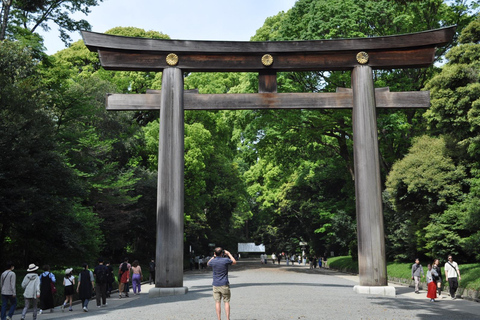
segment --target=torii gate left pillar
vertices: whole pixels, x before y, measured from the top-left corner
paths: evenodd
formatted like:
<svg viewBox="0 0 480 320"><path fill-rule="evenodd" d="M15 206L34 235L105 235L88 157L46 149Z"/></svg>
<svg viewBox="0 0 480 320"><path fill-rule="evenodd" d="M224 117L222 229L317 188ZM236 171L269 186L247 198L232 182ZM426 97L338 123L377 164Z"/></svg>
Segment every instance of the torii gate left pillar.
<svg viewBox="0 0 480 320"><path fill-rule="evenodd" d="M149 296L161 296L183 294L187 292L188 288L183 286L183 262L184 240L184 102L183 75L181 69L173 67L163 69L160 110L158 176L157 205L156 271L155 278L155 288L150 289Z"/></svg>

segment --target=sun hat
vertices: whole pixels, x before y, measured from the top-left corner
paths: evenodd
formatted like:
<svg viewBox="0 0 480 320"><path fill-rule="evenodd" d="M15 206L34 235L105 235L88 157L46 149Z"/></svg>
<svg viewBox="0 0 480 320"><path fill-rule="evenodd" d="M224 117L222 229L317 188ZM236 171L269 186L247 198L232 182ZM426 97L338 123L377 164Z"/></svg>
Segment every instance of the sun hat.
<svg viewBox="0 0 480 320"><path fill-rule="evenodd" d="M65 274L67 274L67 275L71 273L73 270L73 268L69 268L65 270Z"/></svg>
<svg viewBox="0 0 480 320"><path fill-rule="evenodd" d="M36 271L39 267L34 264L30 264L28 270L27 268L27 272L31 272Z"/></svg>

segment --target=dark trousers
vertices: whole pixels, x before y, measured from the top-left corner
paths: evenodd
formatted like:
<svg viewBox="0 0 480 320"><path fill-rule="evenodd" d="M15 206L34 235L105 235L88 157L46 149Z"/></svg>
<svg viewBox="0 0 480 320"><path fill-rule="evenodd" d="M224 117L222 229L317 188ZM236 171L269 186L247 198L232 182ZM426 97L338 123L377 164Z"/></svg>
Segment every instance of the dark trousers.
<svg viewBox="0 0 480 320"><path fill-rule="evenodd" d="M107 284L105 283L100 284L96 283L95 286L96 298L96 302L97 306L101 306L101 304L105 305L106 303L106 290Z"/></svg>
<svg viewBox="0 0 480 320"><path fill-rule="evenodd" d="M458 288L458 280L455 276L455 278L448 278L449 288L450 294L453 299L455 296L455 294Z"/></svg>
<svg viewBox="0 0 480 320"><path fill-rule="evenodd" d="M7 314L11 319L16 308L17 302L17 298L12 295L2 295L2 299L1 316L1 320L6 319ZM10 303L10 308L8 314L7 313L7 303Z"/></svg>
<svg viewBox="0 0 480 320"><path fill-rule="evenodd" d="M152 281L155 285L155 271L153 270L154 271L150 271L150 276L149 283L152 284Z"/></svg>

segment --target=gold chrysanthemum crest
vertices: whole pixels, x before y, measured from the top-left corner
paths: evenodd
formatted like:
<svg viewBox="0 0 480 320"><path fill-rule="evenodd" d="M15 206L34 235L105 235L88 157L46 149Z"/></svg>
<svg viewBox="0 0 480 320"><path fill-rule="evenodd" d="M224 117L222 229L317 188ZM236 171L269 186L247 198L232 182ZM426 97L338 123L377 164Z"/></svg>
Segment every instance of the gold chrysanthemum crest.
<svg viewBox="0 0 480 320"><path fill-rule="evenodd" d="M362 64L366 64L369 60L369 56L366 52L362 51L358 53L357 52L356 58L358 62L358 63Z"/></svg>
<svg viewBox="0 0 480 320"><path fill-rule="evenodd" d="M274 60L272 56L273 55L267 54L266 54L262 56L261 61L264 66L271 66L273 64Z"/></svg>
<svg viewBox="0 0 480 320"><path fill-rule="evenodd" d="M173 66L177 65L179 60L178 56L174 53L171 53L166 56L166 61L168 65Z"/></svg>

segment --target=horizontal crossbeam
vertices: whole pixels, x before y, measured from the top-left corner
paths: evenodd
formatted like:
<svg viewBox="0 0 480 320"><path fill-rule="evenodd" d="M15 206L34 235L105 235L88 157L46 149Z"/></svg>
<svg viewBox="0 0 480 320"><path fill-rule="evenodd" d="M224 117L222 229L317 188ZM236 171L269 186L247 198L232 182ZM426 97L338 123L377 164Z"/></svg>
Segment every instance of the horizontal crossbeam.
<svg viewBox="0 0 480 320"><path fill-rule="evenodd" d="M350 70L361 63L357 59L357 54L362 51L369 55L366 61L361 62L375 69L385 69L429 66L433 61L436 47L443 46L451 41L455 33L455 26L416 33L392 36L345 39L302 41L277 41L257 42L172 40L125 37L82 31L84 41L89 50L99 52L101 64L105 69L114 70L149 71L159 71L171 66L175 66L187 72L198 71L215 72L224 71L237 72L241 71L260 72L267 70L271 72L290 71ZM167 54L176 54L176 58L167 63ZM261 59L268 54L268 63Z"/></svg>
<svg viewBox="0 0 480 320"><path fill-rule="evenodd" d="M185 92L184 97L184 110L240 110L263 109L325 109L329 108L338 109L348 109L353 108L353 95L350 89L344 89L336 93L267 93L245 94L202 94ZM430 96L428 91L412 92L389 92L387 88L376 89L375 96L377 108L428 108L430 103ZM108 95L106 108L113 111L118 110L159 110L161 102L159 91L148 91L153 94L114 94Z"/></svg>

